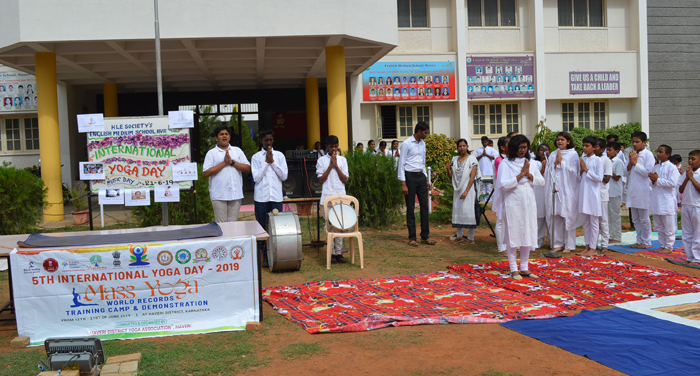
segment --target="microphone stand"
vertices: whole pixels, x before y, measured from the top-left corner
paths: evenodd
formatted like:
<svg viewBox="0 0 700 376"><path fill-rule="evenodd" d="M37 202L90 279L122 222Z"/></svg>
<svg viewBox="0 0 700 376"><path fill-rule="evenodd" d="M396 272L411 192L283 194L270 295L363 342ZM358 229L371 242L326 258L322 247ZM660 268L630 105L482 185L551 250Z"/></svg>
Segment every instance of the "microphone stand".
<svg viewBox="0 0 700 376"><path fill-rule="evenodd" d="M561 197L559 196L559 192L556 187L557 186L556 181L554 167L553 165L551 166L546 154L544 153L545 160L547 164L547 170L549 170L549 175L552 182L552 205L550 229L549 228L550 251L544 254L545 257L550 258L558 258L563 257L555 251L553 246L554 240L554 224L555 216L556 198L558 198L561 204ZM561 152L558 149L557 152Z"/></svg>

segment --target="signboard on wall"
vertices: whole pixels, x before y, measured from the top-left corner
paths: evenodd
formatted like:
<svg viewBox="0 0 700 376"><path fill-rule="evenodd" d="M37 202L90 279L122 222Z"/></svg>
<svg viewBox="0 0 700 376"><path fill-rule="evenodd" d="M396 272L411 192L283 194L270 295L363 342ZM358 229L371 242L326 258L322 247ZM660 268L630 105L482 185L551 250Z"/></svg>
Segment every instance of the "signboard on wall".
<svg viewBox="0 0 700 376"><path fill-rule="evenodd" d="M139 244L66 250L31 251L15 250L10 254L17 315L17 328L19 335L29 337L32 344L41 344L48 337L84 337L93 336L103 339L125 339L236 330L244 330L247 321L259 321L258 280L255 260L256 250L255 237L245 237L160 244Z"/></svg>
<svg viewBox="0 0 700 376"><path fill-rule="evenodd" d="M485 98L533 98L535 94L534 56L467 56L467 84L468 98L472 99Z"/></svg>
<svg viewBox="0 0 700 376"><path fill-rule="evenodd" d="M414 101L455 99L455 62L384 62L376 63L363 73L363 101Z"/></svg>
<svg viewBox="0 0 700 376"><path fill-rule="evenodd" d="M190 140L189 129L169 129L168 116L161 117L109 118L104 119L104 132L88 132L87 142L89 162L103 162L104 168L105 180L91 180L91 190L97 194L100 188L116 187L133 188L152 188L156 185L175 185L183 189L189 189L192 181L174 182L173 177L173 165L190 162Z"/></svg>
<svg viewBox="0 0 700 376"><path fill-rule="evenodd" d="M0 111L37 111L37 104L36 79L33 75L22 72L0 72Z"/></svg>
<svg viewBox="0 0 700 376"><path fill-rule="evenodd" d="M620 94L620 72L616 71L610 71L608 72L569 72L570 85L569 83L570 94Z"/></svg>

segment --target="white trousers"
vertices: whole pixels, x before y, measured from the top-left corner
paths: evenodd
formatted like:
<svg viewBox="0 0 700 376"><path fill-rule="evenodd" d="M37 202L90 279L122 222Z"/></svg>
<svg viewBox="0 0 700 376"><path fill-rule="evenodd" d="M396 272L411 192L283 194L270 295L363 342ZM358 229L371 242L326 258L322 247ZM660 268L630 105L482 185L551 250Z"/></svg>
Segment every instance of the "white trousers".
<svg viewBox="0 0 700 376"><path fill-rule="evenodd" d="M654 228L658 233L658 238L660 242L662 247L670 250L674 248L673 247L675 242L675 224L677 221L677 215L653 215L654 221Z"/></svg>
<svg viewBox="0 0 700 376"><path fill-rule="evenodd" d="M483 183L482 185L481 194L488 195L491 193L493 186L493 184L491 183Z"/></svg>
<svg viewBox="0 0 700 376"><path fill-rule="evenodd" d="M700 207L698 207L683 205L681 215L682 237L687 259L688 261L695 262L700 262Z"/></svg>
<svg viewBox="0 0 700 376"><path fill-rule="evenodd" d="M636 240L637 244L646 245L651 245L652 234L651 227L651 221L649 215L649 209L630 208L630 214L632 218L636 231L637 235Z"/></svg>
<svg viewBox="0 0 700 376"><path fill-rule="evenodd" d="M601 248L607 248L609 240L610 230L609 222L608 209L609 204L608 201L601 201L601 211L602 215L599 218L599 231L601 242Z"/></svg>
<svg viewBox="0 0 700 376"><path fill-rule="evenodd" d="M553 241L554 248L558 248L563 247L568 250L574 250L576 247L576 233L575 229L571 230L566 230L566 223L565 218L558 215L555 215L553 219L553 229L552 233Z"/></svg>
<svg viewBox="0 0 700 376"><path fill-rule="evenodd" d="M242 201L242 198L237 200L232 200L228 201L220 200L212 200L212 205L214 212L215 216L215 220L217 223L230 222L234 222L238 221L238 219Z"/></svg>
<svg viewBox="0 0 700 376"><path fill-rule="evenodd" d="M528 271L530 247L523 247L517 248L507 247L507 255L511 272L524 271ZM520 249L520 269L518 269L517 258L517 253Z"/></svg>
<svg viewBox="0 0 700 376"><path fill-rule="evenodd" d="M621 214L622 196L618 197L610 197L608 203L609 225L609 240L621 241Z"/></svg>
<svg viewBox="0 0 700 376"><path fill-rule="evenodd" d="M475 228L470 228L468 232L468 239L473 241L474 240L475 232ZM457 228L457 231L456 236L459 237L463 237L464 232L464 228Z"/></svg>
<svg viewBox="0 0 700 376"><path fill-rule="evenodd" d="M546 217L541 217L540 219L538 216L537 220L538 228L538 248L539 248L543 247L546 234L548 226L546 219Z"/></svg>
<svg viewBox="0 0 700 376"><path fill-rule="evenodd" d="M583 223L584 237L586 245L591 248L596 249L599 233L599 217L586 214L580 214L583 219Z"/></svg>
<svg viewBox="0 0 700 376"><path fill-rule="evenodd" d="M497 246L498 252L506 251L506 246L504 243L504 239L503 222L500 216L497 219L495 229L495 233L497 242Z"/></svg>

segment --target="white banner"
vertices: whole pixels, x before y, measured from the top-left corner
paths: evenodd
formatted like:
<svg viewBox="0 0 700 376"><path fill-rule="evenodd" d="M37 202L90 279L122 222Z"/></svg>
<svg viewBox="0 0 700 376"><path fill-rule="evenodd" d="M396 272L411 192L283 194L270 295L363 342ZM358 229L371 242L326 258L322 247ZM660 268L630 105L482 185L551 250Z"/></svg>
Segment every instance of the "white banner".
<svg viewBox="0 0 700 376"><path fill-rule="evenodd" d="M18 335L30 337L31 345L41 345L48 337L78 337L95 336L102 339L126 339L235 330L244 330L247 322L259 320L258 279L254 255L256 244L254 237L235 238L143 245L115 246L67 250L35 251L29 250L11 251L11 262Z"/></svg>

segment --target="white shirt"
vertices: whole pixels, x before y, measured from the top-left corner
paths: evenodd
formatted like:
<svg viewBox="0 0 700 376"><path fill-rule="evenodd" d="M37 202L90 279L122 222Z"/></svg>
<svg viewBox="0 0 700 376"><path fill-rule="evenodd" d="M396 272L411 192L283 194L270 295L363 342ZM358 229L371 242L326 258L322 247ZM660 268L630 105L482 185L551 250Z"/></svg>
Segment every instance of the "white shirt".
<svg viewBox="0 0 700 376"><path fill-rule="evenodd" d="M645 149L638 153L638 159L637 164L629 171L628 184L628 190L626 204L627 208L649 209L651 186L651 181L647 175L654 169L655 159L651 151Z"/></svg>
<svg viewBox="0 0 700 376"><path fill-rule="evenodd" d="M682 195L682 206L687 206L700 207L700 192L697 191L691 181L689 181L686 186ZM682 185L686 178L687 172L680 176L677 182L679 187ZM696 181L700 181L700 169L694 171L694 178Z"/></svg>
<svg viewBox="0 0 700 376"><path fill-rule="evenodd" d="M677 181L680 177L677 167L668 161L653 166L653 171L659 175L656 183L652 183L652 187L650 199L650 214L655 215L672 215L676 214L677 205L676 188ZM689 188L686 185L686 190Z"/></svg>
<svg viewBox="0 0 700 376"><path fill-rule="evenodd" d="M623 192L623 178L625 170L624 162L619 158L620 154L619 154L612 159L612 171L614 175L621 176L621 178L617 180L612 179L612 174L608 185L609 189L609 197L621 197Z"/></svg>
<svg viewBox="0 0 700 376"><path fill-rule="evenodd" d="M537 206L537 218L542 218L546 217L545 202L545 189L544 185L535 185L534 190ZM535 160L531 160L529 163L537 169L537 171L541 171L542 167L542 162Z"/></svg>
<svg viewBox="0 0 700 376"><path fill-rule="evenodd" d="M603 179L607 175L611 177L608 183L601 181L601 202L609 202L609 186L612 181L612 175L613 165L611 160L604 154L600 157L599 157L602 163L603 169Z"/></svg>
<svg viewBox="0 0 700 376"><path fill-rule="evenodd" d="M554 215L564 216L567 230L575 230L578 216L578 211L580 168L580 164L579 157L575 149L567 149L563 150L557 149L550 154L549 161L546 166L546 175L545 196L546 214L549 219L552 215L552 199L553 191L552 186L555 181L558 193L555 199L555 210ZM562 153L562 162L555 167L554 166L556 159L557 153Z"/></svg>
<svg viewBox="0 0 700 376"><path fill-rule="evenodd" d="M242 188L243 184L242 176L242 172L229 164L217 173L209 177L209 188L211 200L221 200L226 201L243 199L243 192ZM247 165L251 165L244 153L240 148L229 145L228 150L222 150L217 146L207 152L203 166L203 172L218 165L224 161L227 151L234 162Z"/></svg>
<svg viewBox="0 0 700 376"><path fill-rule="evenodd" d="M494 176L494 164L495 158L499 156L498 152L494 148L487 146L488 147L483 147L477 150L476 155L477 158L482 155L488 155L494 157L494 159L489 158L485 156L479 159L479 166L483 176Z"/></svg>
<svg viewBox="0 0 700 376"><path fill-rule="evenodd" d="M401 144L400 149L400 154L398 166L398 179L401 181L405 181L405 172L423 172L427 178L427 172L425 164L426 162L426 148L424 140L417 141L414 134L412 136Z"/></svg>
<svg viewBox="0 0 700 376"><path fill-rule="evenodd" d="M387 152L387 156L394 157L396 157L396 154L399 153L399 150L396 150L392 149Z"/></svg>
<svg viewBox="0 0 700 376"><path fill-rule="evenodd" d="M266 158L267 152L263 149L251 157L251 166L253 177L255 181L254 194L254 201L259 202L283 202L282 182L286 180L288 176L288 170L285 157L283 153L271 149L274 161L271 165L266 162Z"/></svg>
<svg viewBox="0 0 700 376"><path fill-rule="evenodd" d="M337 171L334 167L328 175L326 180L323 184L322 189L322 194L320 200L322 206L326 198L326 197L334 195L346 195L345 184L340 179ZM326 155L317 161L316 169L317 177L321 177L329 167L331 162L331 155ZM347 160L345 157L340 156L336 156L338 166L342 173L347 177L349 177L349 172Z"/></svg>
<svg viewBox="0 0 700 376"><path fill-rule="evenodd" d="M579 214L585 214L593 216L601 216L601 185L603 178L603 166L599 157L593 155L589 157L584 155L582 158L586 164L588 171L584 171L581 177L579 192Z"/></svg>

